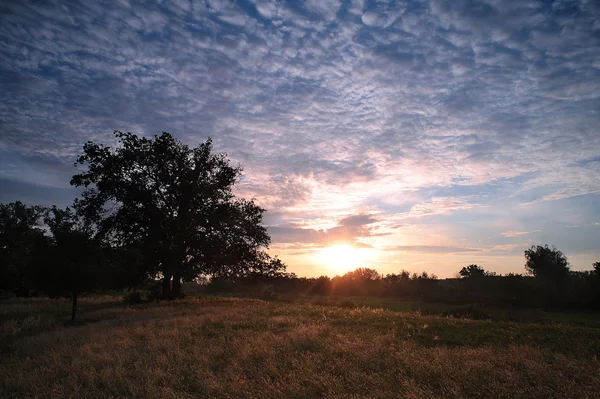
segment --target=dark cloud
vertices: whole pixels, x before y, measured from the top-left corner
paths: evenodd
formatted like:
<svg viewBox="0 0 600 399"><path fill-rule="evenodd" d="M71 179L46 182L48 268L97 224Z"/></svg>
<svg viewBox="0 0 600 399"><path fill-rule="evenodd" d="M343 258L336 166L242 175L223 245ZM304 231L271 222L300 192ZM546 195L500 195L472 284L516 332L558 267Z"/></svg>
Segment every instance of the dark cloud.
<svg viewBox="0 0 600 399"><path fill-rule="evenodd" d="M342 218L338 222L339 225L349 227L353 227L362 226L374 223L379 220L372 215L362 214L364 215L353 215Z"/></svg>
<svg viewBox="0 0 600 399"><path fill-rule="evenodd" d="M349 243L358 248L371 248L372 246L360 241L361 238L373 237L390 234L388 233L380 233L377 226L369 226L379 221L375 216L364 214L346 216L339 219L336 226L331 228L318 230L311 228L299 227L295 225L283 226L273 226L269 227L269 231L272 237L274 243L290 243L311 244L319 246L325 246L340 243Z"/></svg>

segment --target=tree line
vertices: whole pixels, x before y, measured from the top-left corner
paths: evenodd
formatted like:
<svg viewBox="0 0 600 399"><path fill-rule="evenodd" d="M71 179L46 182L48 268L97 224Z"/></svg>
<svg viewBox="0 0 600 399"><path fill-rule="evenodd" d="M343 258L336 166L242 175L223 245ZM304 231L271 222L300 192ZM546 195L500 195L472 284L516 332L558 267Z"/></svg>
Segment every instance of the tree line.
<svg viewBox="0 0 600 399"><path fill-rule="evenodd" d="M150 138L114 131L118 144L115 148L92 142L86 143L75 163L85 169L71 178L71 185L85 189L72 205L66 208L29 206L19 201L0 205L0 290L23 296L43 293L52 296L64 295L73 299L72 320L76 318L77 300L80 295L100 289L119 289L138 285L149 280L162 280L162 299L173 299L182 296L182 281L192 281L199 276L239 278L252 274L275 276L285 272L285 265L279 259L270 257L266 251L271 240L262 222L264 210L250 200L236 197L232 189L241 177L242 167L232 165L226 154L214 153L211 139L192 149L166 132Z"/></svg>
<svg viewBox="0 0 600 399"><path fill-rule="evenodd" d="M341 276L309 278L298 277L292 273L276 276L246 276L242 278L215 278L206 283L203 289L208 293L230 293L257 296L267 299L281 295L322 295L395 297L400 299L462 304L482 304L498 306L523 307L549 307L600 308L600 262L594 263L591 271L572 271L567 258L561 251L549 246L535 245L524 251L525 265L525 273L500 275L486 271L483 267L473 264L463 267L457 274L456 278L439 279L434 275L426 272L416 273L403 270L398 273L384 275L373 269L360 267Z"/></svg>
<svg viewBox="0 0 600 399"><path fill-rule="evenodd" d="M426 272L419 274L403 271L382 276L374 269L360 268L337 277L301 278L286 272L285 263L267 254L270 238L262 222L264 211L254 201L236 197L232 189L241 177L242 168L231 164L226 154L214 153L211 139L192 149L166 132L151 138L115 131L116 148L88 141L74 164L84 169L72 177L71 185L85 189L71 206L64 208L27 205L19 201L0 205L0 291L20 296L38 295L65 296L72 299L72 320L76 319L77 301L81 295L99 290L118 290L160 280L160 299L174 299L182 296L182 282L207 281L202 288L209 293L246 293L259 291L266 297L283 294L394 296L409 299L451 302L475 302L521 306L600 306L600 262L595 263L593 272L573 272L564 253L547 246L533 246L524 252L526 275L511 274L502 276L487 272L478 265L467 265L459 271L460 278L440 280Z"/></svg>

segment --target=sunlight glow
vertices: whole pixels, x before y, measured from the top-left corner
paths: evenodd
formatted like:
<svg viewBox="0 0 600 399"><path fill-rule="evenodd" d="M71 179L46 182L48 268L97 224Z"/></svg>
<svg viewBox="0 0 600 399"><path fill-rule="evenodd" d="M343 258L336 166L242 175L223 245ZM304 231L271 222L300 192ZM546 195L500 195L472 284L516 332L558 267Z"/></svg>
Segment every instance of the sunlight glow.
<svg viewBox="0 0 600 399"><path fill-rule="evenodd" d="M346 273L359 267L367 267L366 262L370 257L370 252L368 248L356 248L348 244L338 244L330 247L324 248L318 252L317 258L317 262L321 265L327 268L326 274L337 274L341 275Z"/></svg>

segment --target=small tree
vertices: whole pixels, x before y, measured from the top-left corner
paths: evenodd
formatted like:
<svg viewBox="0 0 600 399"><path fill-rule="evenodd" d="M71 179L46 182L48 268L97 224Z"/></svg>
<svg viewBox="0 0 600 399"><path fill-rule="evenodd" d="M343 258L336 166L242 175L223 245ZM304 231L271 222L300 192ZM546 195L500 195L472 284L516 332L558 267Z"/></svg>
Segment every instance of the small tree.
<svg viewBox="0 0 600 399"><path fill-rule="evenodd" d="M31 277L31 267L37 253L35 249L43 240L43 231L40 226L45 209L38 206L27 206L19 201L14 203L0 204L0 289L14 292L18 296L28 295L33 288Z"/></svg>
<svg viewBox="0 0 600 399"><path fill-rule="evenodd" d="M347 273L344 277L347 277L352 280L362 281L366 281L379 280L381 275L376 270L368 268L358 268L353 271Z"/></svg>
<svg viewBox="0 0 600 399"><path fill-rule="evenodd" d="M75 322L78 302L80 295L105 286L109 283L111 277L104 261L104 251L100 243L79 216L68 207L63 210L54 206L48 213L44 220L48 226L51 234L46 251L46 260L38 265L36 277L39 286L50 296L66 296L72 300L72 307L71 320Z"/></svg>
<svg viewBox="0 0 600 399"><path fill-rule="evenodd" d="M467 266L462 268L459 273L461 277L466 278L477 278L482 277L487 275L487 274L483 268L477 265L473 264Z"/></svg>
<svg viewBox="0 0 600 399"><path fill-rule="evenodd" d="M525 269L530 274L539 279L549 281L560 281L568 276L570 265L565 255L554 247L550 248L546 244L545 246L535 245L525 251L524 255L526 259Z"/></svg>
<svg viewBox="0 0 600 399"><path fill-rule="evenodd" d="M596 262L592 264L593 268L593 272L599 279L600 277L600 262Z"/></svg>
<svg viewBox="0 0 600 399"><path fill-rule="evenodd" d="M410 272L406 270L401 270L401 272L397 274L394 273L386 275L383 280L387 283L390 284L394 284L405 283L409 281L410 281Z"/></svg>

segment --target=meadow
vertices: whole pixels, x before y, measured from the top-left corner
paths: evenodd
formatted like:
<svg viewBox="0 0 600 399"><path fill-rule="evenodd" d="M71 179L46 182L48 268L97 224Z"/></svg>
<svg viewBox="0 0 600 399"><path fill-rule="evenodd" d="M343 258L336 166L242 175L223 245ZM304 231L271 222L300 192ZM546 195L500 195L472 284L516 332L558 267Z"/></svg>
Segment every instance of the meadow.
<svg viewBox="0 0 600 399"><path fill-rule="evenodd" d="M182 300L126 305L116 296L81 298L79 322L69 323L69 301L34 298L0 301L0 396L4 398L107 398L111 397L170 398L390 398L479 397L576 398L597 397L600 390L600 329L591 316L573 319L559 315L537 322L526 322L500 318L476 320L467 313L462 317L441 308L427 312L414 310L420 305L396 304L396 312L366 298L334 303L304 300L293 303L245 298L191 297Z"/></svg>

